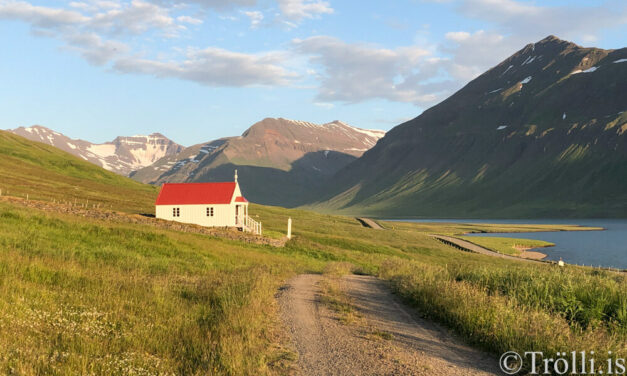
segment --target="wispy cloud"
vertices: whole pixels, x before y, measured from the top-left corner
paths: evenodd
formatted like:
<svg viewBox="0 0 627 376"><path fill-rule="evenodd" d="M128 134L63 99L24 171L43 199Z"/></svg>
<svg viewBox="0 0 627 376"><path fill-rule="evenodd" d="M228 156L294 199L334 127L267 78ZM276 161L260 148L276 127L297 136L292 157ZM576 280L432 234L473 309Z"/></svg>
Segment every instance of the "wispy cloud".
<svg viewBox="0 0 627 376"><path fill-rule="evenodd" d="M252 7L257 5L257 0L154 0L152 1L158 4L173 4L177 5L184 4L182 5L193 4L198 5L205 8L217 11L228 11L232 10L236 8L247 7Z"/></svg>
<svg viewBox="0 0 627 376"><path fill-rule="evenodd" d="M259 11L244 11L243 14L247 16L250 20L250 27L251 29L255 29L259 27L264 18L263 12Z"/></svg>
<svg viewBox="0 0 627 376"><path fill-rule="evenodd" d="M590 5L583 6L571 4L558 6L540 5L533 3L510 0L461 0L457 7L457 11L464 16L489 22L502 33L516 37L524 36L529 40L535 40L550 34L554 34L566 39L580 39L586 36L598 34L601 30L627 24L627 3L620 1L590 2Z"/></svg>
<svg viewBox="0 0 627 376"><path fill-rule="evenodd" d="M279 64L285 59L283 52L266 53L258 55L238 53L216 48L208 48L201 50L191 50L187 52L184 60L178 61L162 61L130 57L118 59L113 66L114 71L123 73L146 74L161 78L174 78L191 81L208 86L281 86L288 85L291 80L295 78L296 74L289 71Z"/></svg>
<svg viewBox="0 0 627 376"><path fill-rule="evenodd" d="M286 18L293 21L299 21L303 19L309 18L309 19L317 17L324 14L332 14L334 10L328 1L318 0L277 0L282 14Z"/></svg>
<svg viewBox="0 0 627 376"><path fill-rule="evenodd" d="M293 46L297 52L309 56L310 63L321 68L318 98L320 102L331 102L336 101L354 103L376 98L381 98L393 101L421 104L430 103L440 98L441 93L447 89L450 84L446 81L423 83L422 78L433 78L437 70L437 61L428 57L432 53L421 48L412 46L390 49L364 44L351 44L329 36L318 36L302 40L293 40Z"/></svg>

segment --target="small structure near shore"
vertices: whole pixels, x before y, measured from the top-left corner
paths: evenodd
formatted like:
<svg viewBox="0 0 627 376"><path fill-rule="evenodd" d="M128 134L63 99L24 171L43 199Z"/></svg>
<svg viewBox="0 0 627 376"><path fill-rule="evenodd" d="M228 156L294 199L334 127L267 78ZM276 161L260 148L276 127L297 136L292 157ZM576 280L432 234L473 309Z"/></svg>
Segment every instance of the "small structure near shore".
<svg viewBox="0 0 627 376"><path fill-rule="evenodd" d="M156 218L211 227L234 227L241 230L262 235L262 225L248 216L248 200L242 196L238 181L237 171L235 171L234 182L204 183L164 183L155 204L156 208Z"/></svg>

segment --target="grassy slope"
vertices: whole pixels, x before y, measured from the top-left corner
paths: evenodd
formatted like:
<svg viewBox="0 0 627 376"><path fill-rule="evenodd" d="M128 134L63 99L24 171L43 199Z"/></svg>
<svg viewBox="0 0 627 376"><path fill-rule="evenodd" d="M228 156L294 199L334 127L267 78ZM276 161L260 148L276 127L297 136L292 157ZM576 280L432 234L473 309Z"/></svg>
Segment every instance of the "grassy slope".
<svg viewBox="0 0 627 376"><path fill-rule="evenodd" d="M391 280L395 289L431 318L446 323L471 342L498 353L507 350L562 350L578 347L600 351L608 349L624 354L627 332L627 283L624 276L576 268L557 270L550 266L509 261L456 251L427 236L435 232L452 234L481 231L510 231L523 228L517 226L387 223L385 232L367 229L351 218L253 205L250 213L258 215L266 230L275 237L284 232L288 216L294 219L294 239L282 248L246 244L141 225L80 218L65 214L46 213L0 202L0 371L6 373L35 374L162 374L262 374L286 372L283 362L294 357L279 345L273 294L285 279L298 272L319 272L336 262L354 264L359 271ZM120 196L106 172L100 178L78 160L59 157L57 164L38 161L24 164L41 169L34 175L15 176L12 188L39 184L38 194L45 198L57 197L57 184L72 178L83 192L111 189L106 201L123 207L126 199L140 210L151 205L155 195L121 178L121 189L127 196ZM77 169L88 178L81 179L73 175ZM34 148L45 156L51 151ZM549 228L532 226L523 230ZM36 176L48 177L45 183Z"/></svg>
<svg viewBox="0 0 627 376"><path fill-rule="evenodd" d="M51 146L31 141L4 131L0 131L0 189L6 194L23 197L28 194L30 198L74 202L97 204L123 211L153 213L154 209L152 204L158 188L141 184L103 169Z"/></svg>

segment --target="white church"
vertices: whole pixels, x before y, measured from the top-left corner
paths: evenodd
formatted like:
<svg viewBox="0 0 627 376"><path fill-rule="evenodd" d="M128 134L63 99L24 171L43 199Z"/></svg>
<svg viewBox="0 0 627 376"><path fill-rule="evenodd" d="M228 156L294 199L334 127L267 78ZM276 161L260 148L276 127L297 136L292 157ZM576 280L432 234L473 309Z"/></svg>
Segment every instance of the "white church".
<svg viewBox="0 0 627 376"><path fill-rule="evenodd" d="M233 227L260 235L263 233L261 223L254 221L248 214L248 201L242 196L237 177L237 171L235 171L234 182L200 183L167 183L163 184L155 204L156 208L156 218L211 227Z"/></svg>

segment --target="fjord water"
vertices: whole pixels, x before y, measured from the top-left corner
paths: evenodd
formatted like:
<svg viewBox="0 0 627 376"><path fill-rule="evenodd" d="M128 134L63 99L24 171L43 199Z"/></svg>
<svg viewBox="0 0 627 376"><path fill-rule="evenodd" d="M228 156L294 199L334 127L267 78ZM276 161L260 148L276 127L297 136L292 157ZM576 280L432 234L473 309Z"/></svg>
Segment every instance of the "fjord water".
<svg viewBox="0 0 627 376"><path fill-rule="evenodd" d="M566 263L608 267L627 269L627 219L544 219L510 220L483 219L479 220L439 220L406 220L404 221L427 222L485 223L520 224L569 224L594 227L603 227L604 231L568 231L552 232L469 234L470 236L505 237L544 240L555 244L555 247L541 248L540 252L547 254L547 260L558 260L563 259Z"/></svg>

